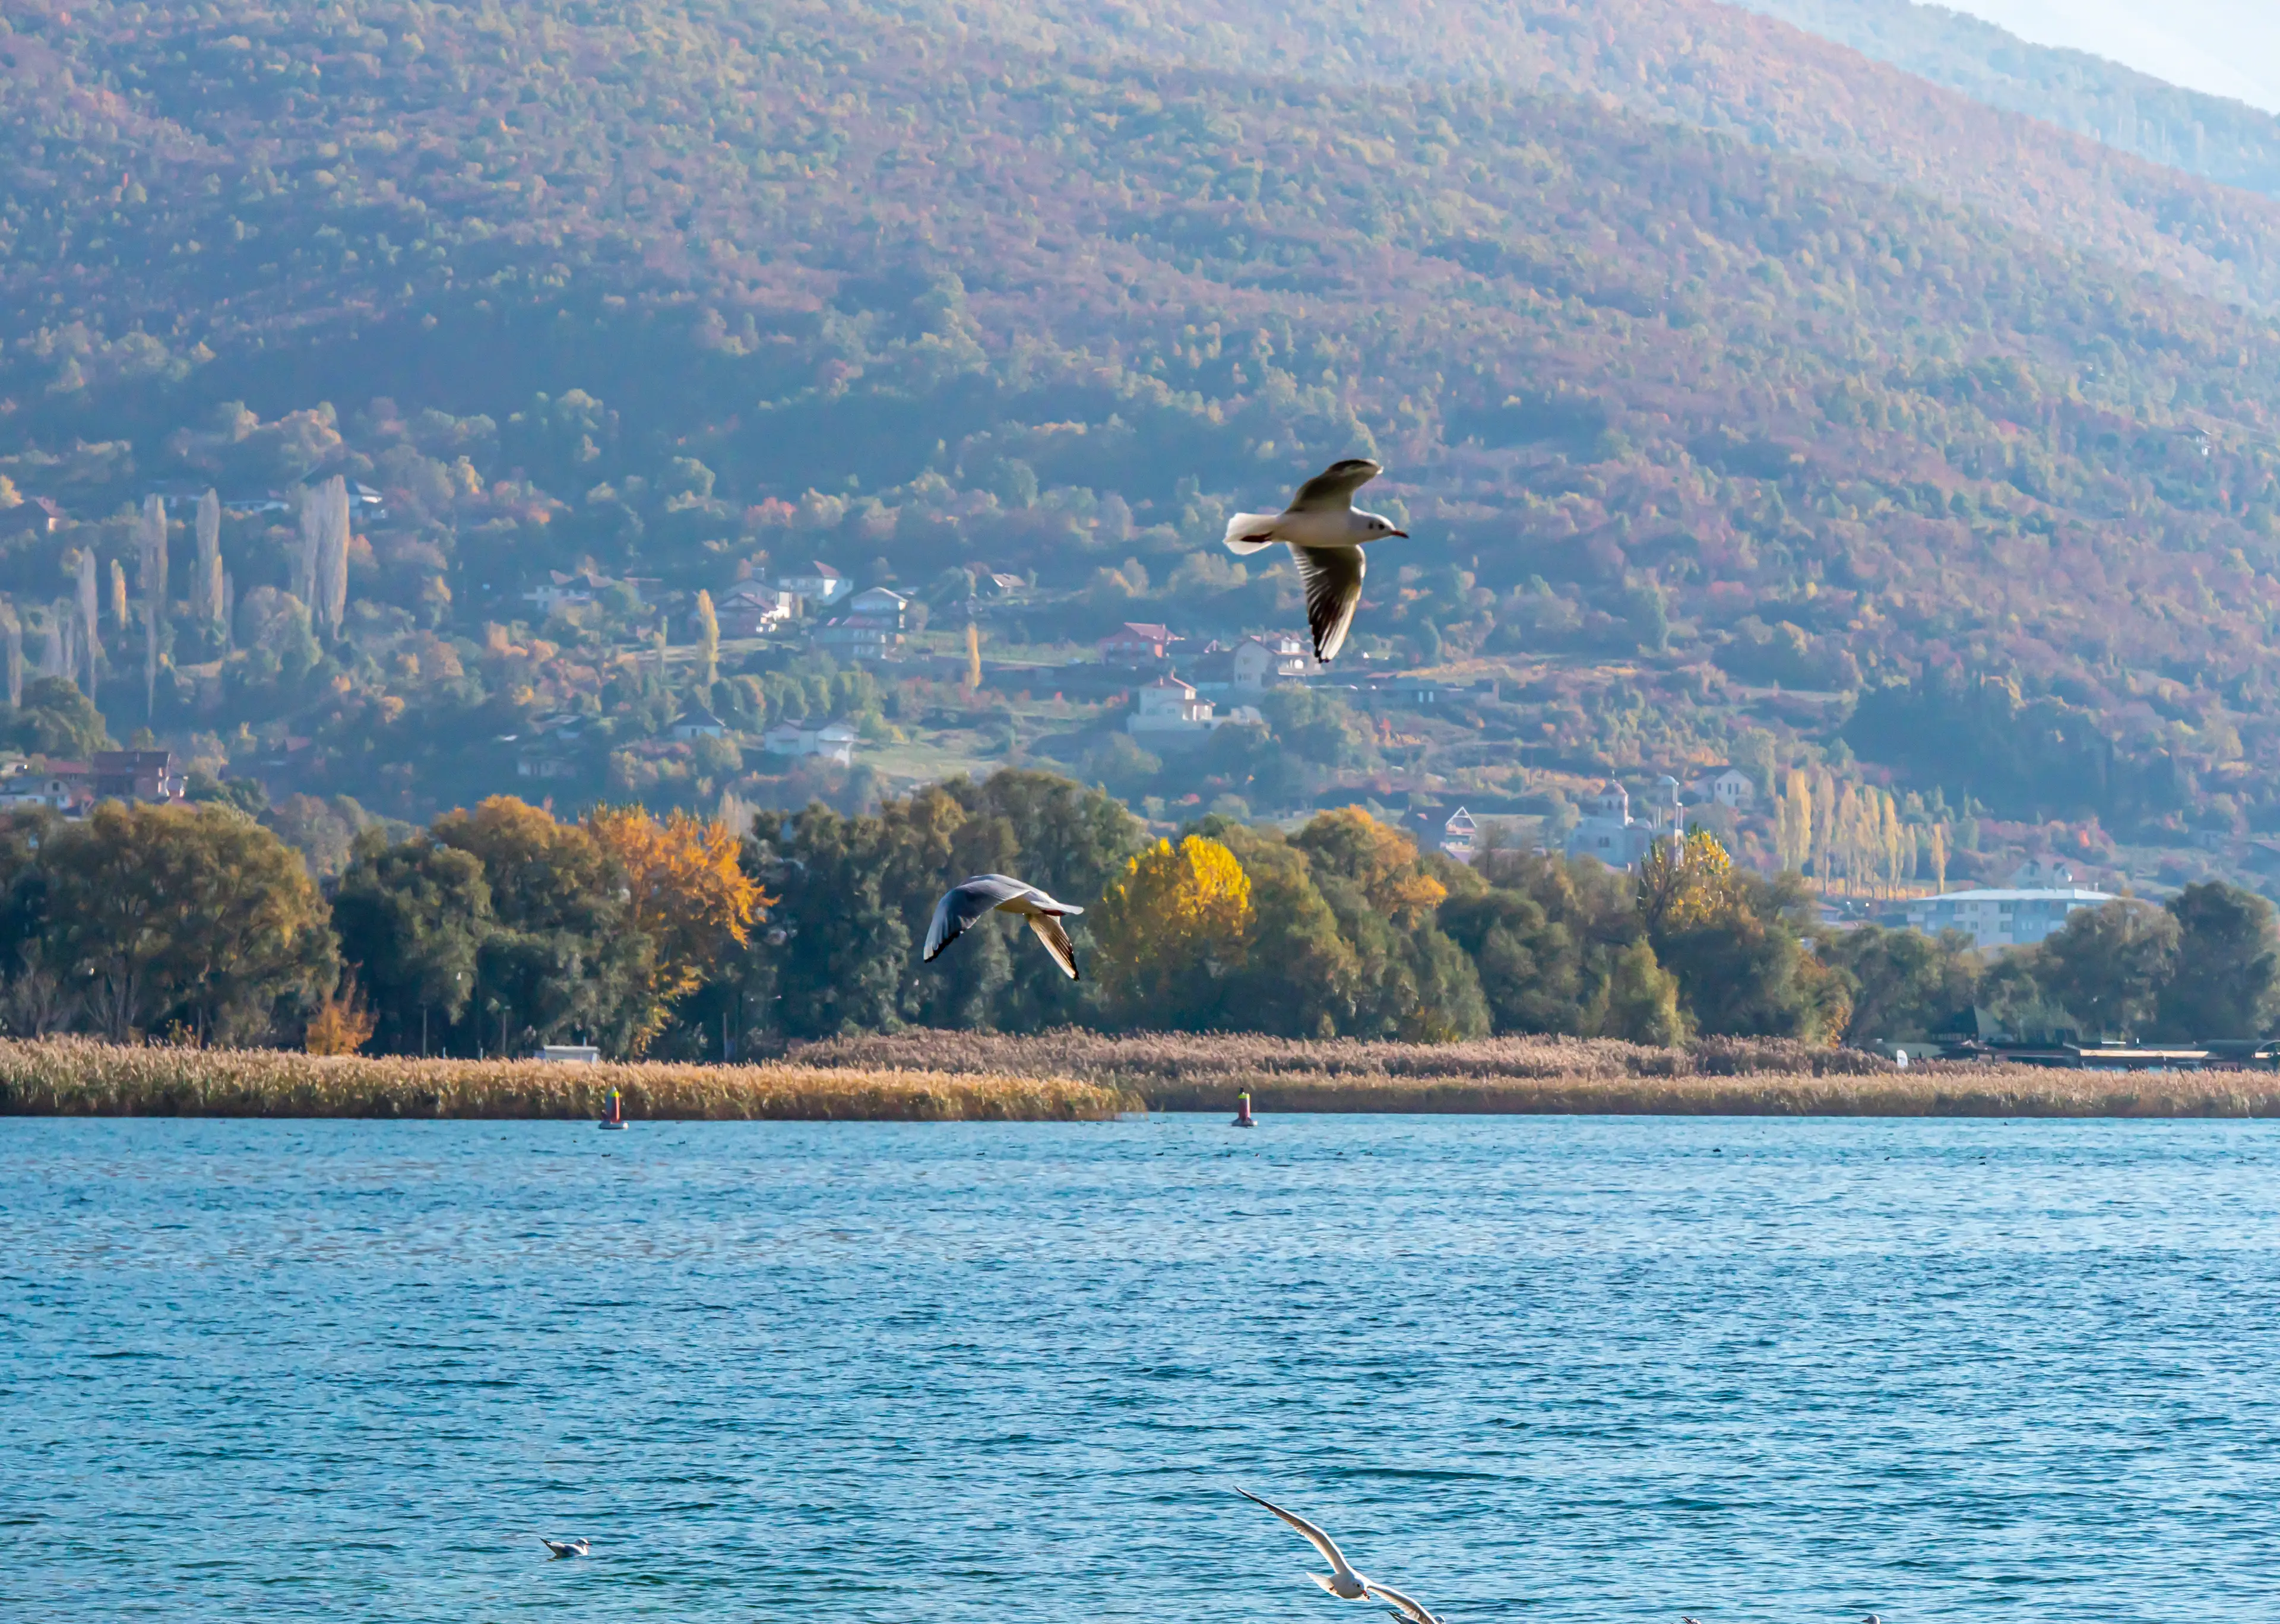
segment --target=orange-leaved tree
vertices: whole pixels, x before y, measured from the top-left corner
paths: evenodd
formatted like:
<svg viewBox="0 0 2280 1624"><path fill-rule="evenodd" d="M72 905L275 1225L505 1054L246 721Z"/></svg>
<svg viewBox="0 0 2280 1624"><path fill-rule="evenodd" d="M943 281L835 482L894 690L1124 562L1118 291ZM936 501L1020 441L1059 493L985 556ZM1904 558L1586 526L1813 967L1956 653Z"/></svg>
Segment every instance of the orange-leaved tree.
<svg viewBox="0 0 2280 1624"><path fill-rule="evenodd" d="M1416 843L1399 829L1380 822L1362 808L1348 807L1317 814L1290 843L1307 853L1316 868L1344 876L1360 887L1373 908L1405 928L1413 928L1429 919L1447 896L1447 889L1421 866Z"/></svg>
<svg viewBox="0 0 2280 1624"><path fill-rule="evenodd" d="M725 824L676 810L661 821L639 805L597 808L584 820L587 832L621 870L633 927L651 938L655 950L648 986L648 1008L636 1033L636 1053L663 1028L672 1003L697 989L723 954L747 943L751 927L772 901L741 867L739 836Z"/></svg>
<svg viewBox="0 0 2280 1624"><path fill-rule="evenodd" d="M1208 1019L1216 1006L1220 979L1243 964L1253 914L1249 877L1227 845L1192 835L1175 847L1166 838L1128 861L1122 878L1108 888L1094 925L1097 973L1105 1003L1118 1019L1135 1025L1170 1028L1193 1025Z"/></svg>

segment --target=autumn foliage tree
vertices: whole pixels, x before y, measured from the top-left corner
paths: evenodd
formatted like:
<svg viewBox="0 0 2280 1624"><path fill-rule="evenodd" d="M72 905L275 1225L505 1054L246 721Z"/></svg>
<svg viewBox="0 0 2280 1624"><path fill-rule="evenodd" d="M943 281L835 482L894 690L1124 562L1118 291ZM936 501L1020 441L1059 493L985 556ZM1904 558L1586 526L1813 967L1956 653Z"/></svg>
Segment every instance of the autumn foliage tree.
<svg viewBox="0 0 2280 1624"><path fill-rule="evenodd" d="M646 982L647 1008L636 1030L634 1051L643 1051L665 1024L672 1004L697 988L727 954L748 943L752 924L769 900L741 866L741 840L726 825L676 810L661 820L637 805L601 808L588 815L583 827L622 876L631 928L647 936L654 948Z"/></svg>
<svg viewBox="0 0 2280 1624"><path fill-rule="evenodd" d="M1129 1025L1160 1027L1187 1026L1215 1006L1218 978L1243 964L1253 917L1251 880L1230 850L1217 841L1190 835L1176 846L1166 839L1131 859L1122 879L1108 889L1093 929L1098 947L1095 962L1105 1004L1113 1018Z"/></svg>

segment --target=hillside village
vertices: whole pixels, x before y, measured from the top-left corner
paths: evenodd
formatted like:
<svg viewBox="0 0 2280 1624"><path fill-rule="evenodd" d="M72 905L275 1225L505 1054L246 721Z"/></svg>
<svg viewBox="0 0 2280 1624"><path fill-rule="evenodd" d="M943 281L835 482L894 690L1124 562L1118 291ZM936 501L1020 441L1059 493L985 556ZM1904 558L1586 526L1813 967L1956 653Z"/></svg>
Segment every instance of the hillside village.
<svg viewBox="0 0 2280 1624"><path fill-rule="evenodd" d="M1961 930L1989 947L2038 939L2071 911L2125 889L2156 897L2217 874L2271 885L2280 845L2247 836L2135 849L2088 825L2006 824L1970 801L1881 789L1843 745L1815 747L1811 730L1844 697L1768 684L1745 759L1654 754L1629 717L1573 704L1581 679L1648 683L1656 666L1684 671L1683 624L1624 662L1469 658L1420 666L1413 645L1370 636L1339 666L1318 670L1300 636L1263 627L1186 631L1165 620L1113 620L1116 596L977 564L950 567L913 590L782 549L753 549L696 587L583 565L489 592L481 640L424 638L358 601L331 663L427 643L468 666L574 665L616 675L550 709L533 692L510 727L475 740L461 794L508 793L570 808L619 797L744 815L817 798L851 808L944 776L1028 763L1104 785L1164 831L1209 812L1289 824L1322 808L1357 804L1460 861L1488 847L1540 848L1630 868L1675 830L1706 827L1753 867L1799 866L1818 881L1827 918ZM343 776L320 720L302 733L289 716L227 739L181 721L226 709L266 628L197 628L175 612L150 681L166 681L173 747L146 728L133 749L21 750L0 761L0 806L42 805L75 817L98 798L230 798L264 812L320 869L337 866L357 829L420 814ZM106 702L138 675L119 654L149 639L144 609L119 564L90 620L77 601L18 612L14 679L93 686ZM204 492L157 484L111 526L81 522L53 496L21 499L10 515L68 550L166 512L170 546L189 539ZM322 469L291 488L219 499L232 540L292 543ZM343 475L350 581L370 579L354 562L407 545L383 490ZM1379 612L1416 598L1417 569L1400 568L1369 600ZM258 620L264 588L241 602L233 573L224 582L239 622ZM1635 735L1627 760L1606 750L1606 720ZM1271 600L1295 621L1286 580Z"/></svg>

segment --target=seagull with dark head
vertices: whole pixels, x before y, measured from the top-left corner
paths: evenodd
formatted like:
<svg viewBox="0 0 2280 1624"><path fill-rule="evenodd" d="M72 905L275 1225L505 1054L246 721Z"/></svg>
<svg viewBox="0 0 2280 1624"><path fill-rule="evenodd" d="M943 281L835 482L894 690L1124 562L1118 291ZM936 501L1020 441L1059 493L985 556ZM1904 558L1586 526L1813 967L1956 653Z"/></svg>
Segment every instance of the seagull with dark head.
<svg viewBox="0 0 2280 1624"><path fill-rule="evenodd" d="M922 961L931 962L953 941L990 912L1001 912L1024 918L1065 974L1073 981L1080 978L1072 943L1059 919L1082 914L1082 908L1057 901L1041 889L1008 876L992 874L973 877L950 890L937 903L923 944Z"/></svg>
<svg viewBox="0 0 2280 1624"><path fill-rule="evenodd" d="M1361 546L1369 542L1407 535L1385 516L1352 507L1352 493L1383 472L1380 464L1368 458L1349 458L1334 464L1302 485L1285 510L1278 514L1237 513L1229 520L1223 539L1229 550L1245 556L1279 541L1290 548L1304 587L1309 623L1318 663L1327 664L1339 652L1360 604L1366 566Z"/></svg>

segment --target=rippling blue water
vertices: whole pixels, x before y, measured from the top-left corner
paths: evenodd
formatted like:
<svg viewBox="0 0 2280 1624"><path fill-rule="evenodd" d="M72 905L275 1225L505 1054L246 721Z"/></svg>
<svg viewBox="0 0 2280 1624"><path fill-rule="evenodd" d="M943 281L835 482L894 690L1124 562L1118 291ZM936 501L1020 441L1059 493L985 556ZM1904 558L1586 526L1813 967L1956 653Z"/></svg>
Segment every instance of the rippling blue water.
<svg viewBox="0 0 2280 1624"><path fill-rule="evenodd" d="M0 1121L1 1618L124 1619L1051 1620L1369 1620L1300 1578L1312 1553L1228 1488L1236 1482L1317 1514L1362 1567L1470 1620L2174 1620L2280 1619L2275 1125L1281 1118L1248 1135L1194 1117L1093 1126L645 1125L620 1136L569 1124ZM535 1532L590 1536L593 1560L548 1563Z"/></svg>

